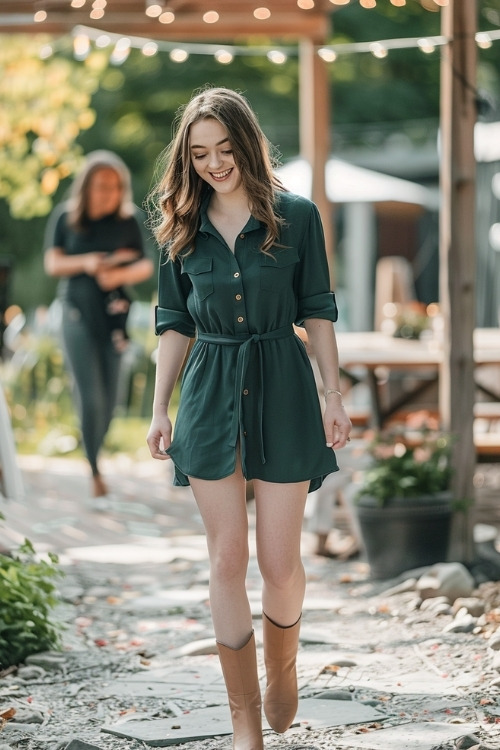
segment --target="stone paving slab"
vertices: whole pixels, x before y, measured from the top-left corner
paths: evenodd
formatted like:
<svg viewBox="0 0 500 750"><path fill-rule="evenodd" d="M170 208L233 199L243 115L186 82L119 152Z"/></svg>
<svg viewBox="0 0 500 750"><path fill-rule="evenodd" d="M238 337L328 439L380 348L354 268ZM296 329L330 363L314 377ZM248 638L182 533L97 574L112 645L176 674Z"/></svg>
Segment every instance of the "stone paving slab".
<svg viewBox="0 0 500 750"><path fill-rule="evenodd" d="M437 750L443 743L460 738L474 731L477 728L469 724L456 724L414 722L416 723L407 723L374 731L366 734L336 739L336 744L341 747L357 748L367 750Z"/></svg>
<svg viewBox="0 0 500 750"><path fill-rule="evenodd" d="M129 721L122 724L105 725L101 728L103 732L130 739L135 739L154 747L163 747L208 738L232 734L229 710L227 706L218 706L212 708L200 709L181 716L144 722L138 721ZM291 727L311 729L328 728L339 726L378 721L384 718L384 714L369 706L353 701L343 701L312 699L300 700L297 716ZM267 721L263 718L263 731L270 729Z"/></svg>

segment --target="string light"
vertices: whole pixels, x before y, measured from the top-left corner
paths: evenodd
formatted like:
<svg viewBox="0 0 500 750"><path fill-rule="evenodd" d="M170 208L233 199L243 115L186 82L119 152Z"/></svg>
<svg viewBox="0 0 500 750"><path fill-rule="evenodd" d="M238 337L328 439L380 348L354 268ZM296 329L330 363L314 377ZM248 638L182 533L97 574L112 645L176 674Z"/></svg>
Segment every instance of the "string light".
<svg viewBox="0 0 500 750"><path fill-rule="evenodd" d="M489 49L492 45L492 38L488 32L478 32L476 35L476 42L478 46L483 49Z"/></svg>
<svg viewBox="0 0 500 750"><path fill-rule="evenodd" d="M111 63L117 65L121 64L129 57L132 41L132 40L127 37L120 37L117 41L114 48L110 58Z"/></svg>
<svg viewBox="0 0 500 750"><path fill-rule="evenodd" d="M162 14L163 10L163 5L157 0L146 0L146 4L145 13L148 17L153 18L157 18Z"/></svg>
<svg viewBox="0 0 500 750"><path fill-rule="evenodd" d="M175 62L184 62L191 54L211 55L224 64L231 62L235 56L267 56L270 61L276 64L284 64L289 57L298 55L298 46L290 46L278 48L267 46L226 45L222 50L219 45L185 42L180 48L178 43L159 40L153 43L157 45L157 51L167 52ZM444 36L399 38L365 42L342 43L322 46L316 52L326 63L333 63L342 55L369 53L380 59L387 57L391 50L416 48L429 55L439 47L447 44L449 40ZM112 43L116 45L122 37L118 34L106 33L95 28L81 25L73 29L73 35L85 34L99 47L105 47ZM478 47L486 49L492 46L493 42L500 39L500 29L494 29L487 32L477 32L475 37ZM127 38L128 46L127 56L131 47L142 49L151 39L131 36ZM111 61L116 62L116 54Z"/></svg>
<svg viewBox="0 0 500 750"><path fill-rule="evenodd" d="M266 7L260 7L256 9L255 9L253 13L254 17L258 20L266 20L270 18L271 16L271 11Z"/></svg>
<svg viewBox="0 0 500 750"><path fill-rule="evenodd" d="M34 13L34 14L33 18L34 22L39 23L44 22L47 18L47 12L44 10L39 10Z"/></svg>
<svg viewBox="0 0 500 750"><path fill-rule="evenodd" d="M224 64L228 64L232 62L234 58L234 56L230 51L225 49L221 49L216 52L214 56L217 62Z"/></svg>
<svg viewBox="0 0 500 750"><path fill-rule="evenodd" d="M388 50L382 43L378 42L374 42L370 44L370 52L377 58L382 59L388 56Z"/></svg>
<svg viewBox="0 0 500 750"><path fill-rule="evenodd" d="M372 9L376 7L376 0L359 0L361 6L366 9Z"/></svg>
<svg viewBox="0 0 500 750"><path fill-rule="evenodd" d="M315 7L315 3L314 0L297 0L297 6L303 10L307 10L311 9Z"/></svg>
<svg viewBox="0 0 500 750"><path fill-rule="evenodd" d="M337 58L337 54L334 50L327 48L320 48L318 51L318 55L326 62L334 62Z"/></svg>
<svg viewBox="0 0 500 750"><path fill-rule="evenodd" d="M87 0L71 0L71 7L74 8L80 8L84 6L86 1Z"/></svg>
<svg viewBox="0 0 500 750"><path fill-rule="evenodd" d="M390 0L391 4L396 7L404 7L406 4L406 0Z"/></svg>
<svg viewBox="0 0 500 750"><path fill-rule="evenodd" d="M430 40L426 38L421 38L423 39L419 39L417 43L419 48L425 53L428 54L433 53L435 50L435 46Z"/></svg>
<svg viewBox="0 0 500 750"><path fill-rule="evenodd" d="M268 59L275 64L284 64L287 60L287 55L283 51L279 50L270 50L267 54Z"/></svg>
<svg viewBox="0 0 500 750"><path fill-rule="evenodd" d="M180 63L184 62L189 58L189 54L186 50L178 48L174 48L176 49L171 50L169 57L174 62Z"/></svg>
<svg viewBox="0 0 500 750"><path fill-rule="evenodd" d="M167 10L160 15L158 20L163 24L169 24L174 22L175 20L175 14L172 10Z"/></svg>
<svg viewBox="0 0 500 750"><path fill-rule="evenodd" d="M203 21L208 24L210 24L218 22L219 18L219 14L215 11L209 11L203 14Z"/></svg>
<svg viewBox="0 0 500 750"><path fill-rule="evenodd" d="M147 57L151 57L157 54L158 50L158 46L155 42L151 41L152 42L147 42L142 48L142 53Z"/></svg>
<svg viewBox="0 0 500 750"><path fill-rule="evenodd" d="M90 40L87 34L80 34L73 38L73 45L74 55L77 60L84 60L88 55L90 51Z"/></svg>

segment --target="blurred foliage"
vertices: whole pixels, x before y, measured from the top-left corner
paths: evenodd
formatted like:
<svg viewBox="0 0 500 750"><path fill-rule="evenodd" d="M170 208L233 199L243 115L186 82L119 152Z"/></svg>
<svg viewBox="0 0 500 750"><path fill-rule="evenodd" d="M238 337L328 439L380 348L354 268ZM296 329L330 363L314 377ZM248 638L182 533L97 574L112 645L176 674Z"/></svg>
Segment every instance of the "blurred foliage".
<svg viewBox="0 0 500 750"><path fill-rule="evenodd" d="M48 44L48 39L21 35L11 35L0 38L0 98L2 102L0 113L0 194L7 202L13 217L25 219L46 215L52 206L52 197L56 192L60 181L74 173L81 158L82 148L75 142L80 132L91 127L95 121L95 112L90 106L92 96L98 86L100 73L107 64L107 57L101 53L92 53L82 65L57 55L43 60L40 53Z"/></svg>
<svg viewBox="0 0 500 750"><path fill-rule="evenodd" d="M58 557L50 552L47 560L38 558L30 541L26 539L17 552L10 556L0 554L0 600L2 604L0 615L0 670L21 663L30 655L54 648L61 649L61 635L63 627L53 613L59 602L56 581L64 575L58 564Z"/></svg>

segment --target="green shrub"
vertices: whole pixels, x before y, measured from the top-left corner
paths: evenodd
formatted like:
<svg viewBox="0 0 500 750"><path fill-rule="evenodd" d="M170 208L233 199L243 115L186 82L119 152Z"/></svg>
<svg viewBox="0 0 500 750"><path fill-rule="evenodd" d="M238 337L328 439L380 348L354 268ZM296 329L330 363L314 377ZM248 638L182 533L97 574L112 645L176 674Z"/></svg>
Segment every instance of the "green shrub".
<svg viewBox="0 0 500 750"><path fill-rule="evenodd" d="M30 541L26 539L13 556L0 555L0 669L23 662L27 656L52 648L60 648L62 625L51 618L52 611L58 603L55 580L63 576L63 572L57 567L58 559L56 555L49 553L49 561L36 559L35 551Z"/></svg>

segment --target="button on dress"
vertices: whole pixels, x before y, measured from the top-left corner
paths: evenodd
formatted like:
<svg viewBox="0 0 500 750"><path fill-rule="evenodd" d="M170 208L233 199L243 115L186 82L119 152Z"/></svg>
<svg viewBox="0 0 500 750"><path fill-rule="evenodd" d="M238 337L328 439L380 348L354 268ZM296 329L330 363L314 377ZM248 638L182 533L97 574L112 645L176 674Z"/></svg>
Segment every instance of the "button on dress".
<svg viewBox="0 0 500 750"><path fill-rule="evenodd" d="M335 298L329 287L329 277L322 226L317 207L311 201L291 193L279 192L275 211L284 219L279 241L267 255L260 251L266 231L262 223L252 216L236 239L234 254L208 219L207 210L210 194L205 198L200 211L200 224L193 253L170 262L163 253L160 261L156 329L158 336L170 328L195 340L182 376L180 403L169 453L175 465L174 485L188 485L190 476L210 480L220 479L234 473L238 446L245 478L280 483L310 481L309 491L317 490L326 475L338 469L334 452L326 445L321 409L311 364L303 344L293 331L293 324L301 326L307 318L338 319Z"/></svg>

